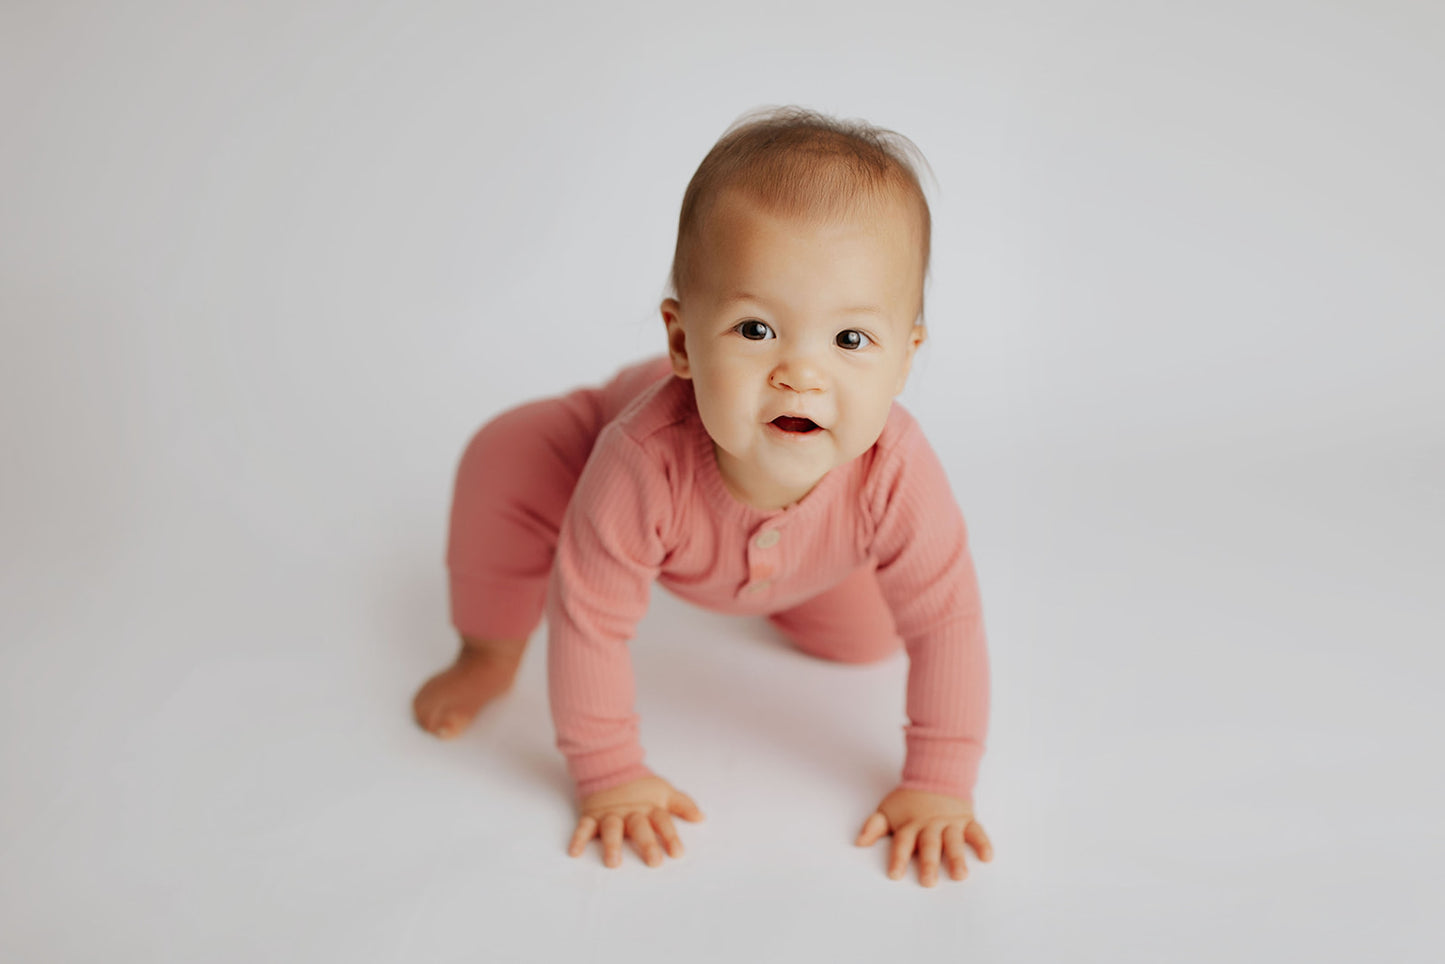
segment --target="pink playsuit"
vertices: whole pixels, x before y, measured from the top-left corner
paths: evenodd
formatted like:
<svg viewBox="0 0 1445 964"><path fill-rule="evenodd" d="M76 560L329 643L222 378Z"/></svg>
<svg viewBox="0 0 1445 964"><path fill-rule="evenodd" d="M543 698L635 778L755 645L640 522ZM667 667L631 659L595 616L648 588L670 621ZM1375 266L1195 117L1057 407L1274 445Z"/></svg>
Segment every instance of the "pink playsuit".
<svg viewBox="0 0 1445 964"><path fill-rule="evenodd" d="M581 797L648 774L639 740L628 642L645 609L654 580L687 600L728 614L766 614L802 651L845 662L870 662L906 646L909 657L903 786L971 799L988 724L988 666L980 603L964 525L941 465L912 417L896 402L879 441L867 453L829 473L803 500L783 510L759 510L732 497L717 470L714 448L699 419L690 382L673 376L665 357L628 367L607 384L520 406L487 423L470 441L457 472L448 551L453 624L463 636L497 640L524 639L547 614L549 690L557 738Z"/></svg>

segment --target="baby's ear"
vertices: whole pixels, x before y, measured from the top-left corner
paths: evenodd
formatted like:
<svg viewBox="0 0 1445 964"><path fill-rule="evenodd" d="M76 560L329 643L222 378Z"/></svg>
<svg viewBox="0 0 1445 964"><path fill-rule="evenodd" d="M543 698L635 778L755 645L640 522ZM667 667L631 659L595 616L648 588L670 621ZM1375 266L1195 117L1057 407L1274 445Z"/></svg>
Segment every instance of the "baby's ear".
<svg viewBox="0 0 1445 964"><path fill-rule="evenodd" d="M668 298L661 303L661 311L667 332L668 350L674 374L681 378L690 379L691 375L690 366L687 352L685 332L680 314L680 304L676 299Z"/></svg>
<svg viewBox="0 0 1445 964"><path fill-rule="evenodd" d="M921 344L926 340L927 330L924 324L920 319L910 330L906 344L906 358L899 377L894 393L895 397L903 391L910 373L914 355Z"/></svg>

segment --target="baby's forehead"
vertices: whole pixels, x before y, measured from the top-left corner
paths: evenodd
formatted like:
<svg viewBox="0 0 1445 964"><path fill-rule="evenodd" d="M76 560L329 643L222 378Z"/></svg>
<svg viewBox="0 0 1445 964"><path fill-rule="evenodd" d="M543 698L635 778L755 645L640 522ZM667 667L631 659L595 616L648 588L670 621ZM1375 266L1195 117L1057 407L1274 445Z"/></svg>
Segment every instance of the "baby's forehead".
<svg viewBox="0 0 1445 964"><path fill-rule="evenodd" d="M700 291L719 301L753 300L788 290L795 296L811 290L810 297L873 304L922 300L925 255L916 228L916 220L904 203L857 205L829 213L771 208L744 195L723 198L700 226ZM747 291L752 297L739 298L737 291ZM828 273L842 269L843 276Z"/></svg>

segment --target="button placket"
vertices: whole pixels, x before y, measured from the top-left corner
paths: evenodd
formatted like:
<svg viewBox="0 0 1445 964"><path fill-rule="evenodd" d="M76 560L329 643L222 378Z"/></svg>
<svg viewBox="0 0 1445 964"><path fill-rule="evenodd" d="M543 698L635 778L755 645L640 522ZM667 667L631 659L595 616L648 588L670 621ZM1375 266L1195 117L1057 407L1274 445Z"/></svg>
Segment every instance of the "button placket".
<svg viewBox="0 0 1445 964"><path fill-rule="evenodd" d="M770 588L777 569L772 550L781 542L781 532L776 528L766 528L752 537L749 542L748 561L749 570L748 581L743 590L750 594L757 594Z"/></svg>

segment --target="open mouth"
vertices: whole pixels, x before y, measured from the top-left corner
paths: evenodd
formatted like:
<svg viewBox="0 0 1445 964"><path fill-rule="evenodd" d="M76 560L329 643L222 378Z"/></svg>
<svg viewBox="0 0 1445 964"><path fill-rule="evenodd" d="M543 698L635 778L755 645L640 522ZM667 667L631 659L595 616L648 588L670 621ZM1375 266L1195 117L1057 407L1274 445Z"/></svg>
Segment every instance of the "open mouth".
<svg viewBox="0 0 1445 964"><path fill-rule="evenodd" d="M783 431L791 433L806 434L817 431L821 431L821 427L811 419L784 415L773 419L771 423Z"/></svg>

